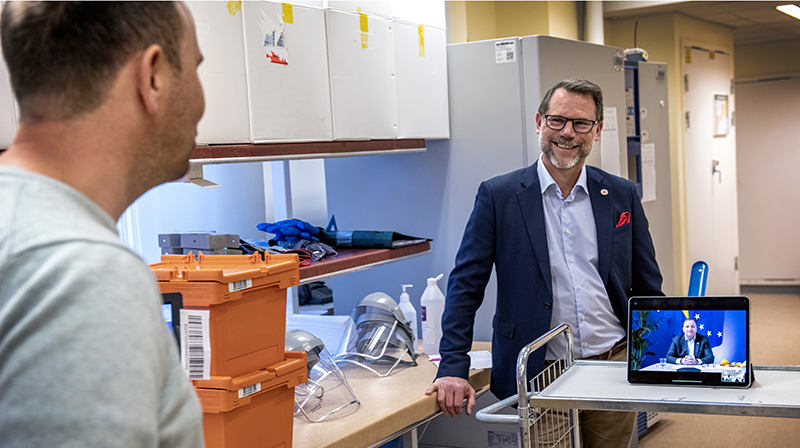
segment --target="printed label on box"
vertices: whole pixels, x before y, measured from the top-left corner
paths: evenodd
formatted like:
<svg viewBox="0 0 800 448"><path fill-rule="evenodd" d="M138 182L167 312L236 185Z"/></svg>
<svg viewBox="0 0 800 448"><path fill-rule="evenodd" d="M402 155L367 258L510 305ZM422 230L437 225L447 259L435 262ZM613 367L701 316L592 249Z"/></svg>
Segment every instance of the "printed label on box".
<svg viewBox="0 0 800 448"><path fill-rule="evenodd" d="M238 397L241 398L251 395L261 391L261 383L257 383L250 386L245 387L238 390Z"/></svg>
<svg viewBox="0 0 800 448"><path fill-rule="evenodd" d="M252 279L245 279L247 280L235 281L228 284L229 292L234 292L250 288L253 286Z"/></svg>
<svg viewBox="0 0 800 448"><path fill-rule="evenodd" d="M201 380L210 379L211 350L210 347L210 332L209 328L210 310L194 310L180 309L180 323L182 332L180 352L181 364L184 370L188 375L190 380Z"/></svg>

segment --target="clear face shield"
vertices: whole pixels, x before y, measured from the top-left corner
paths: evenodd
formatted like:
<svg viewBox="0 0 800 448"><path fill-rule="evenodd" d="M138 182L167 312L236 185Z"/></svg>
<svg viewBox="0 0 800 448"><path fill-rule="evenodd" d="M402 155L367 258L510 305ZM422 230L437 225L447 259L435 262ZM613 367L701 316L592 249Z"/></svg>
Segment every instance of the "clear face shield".
<svg viewBox="0 0 800 448"><path fill-rule="evenodd" d="M335 360L339 364L350 363L366 369L382 377L388 376L398 368L417 365L414 347L415 343L410 325L393 299L384 293L373 293L363 299L352 311Z"/></svg>
<svg viewBox="0 0 800 448"><path fill-rule="evenodd" d="M350 415L359 409L360 403L346 380L344 375L334 361L321 340L302 330L289 330L286 335L285 349L293 351L306 351L308 359L308 381L295 387L295 402L296 414L300 413L311 422L320 422Z"/></svg>

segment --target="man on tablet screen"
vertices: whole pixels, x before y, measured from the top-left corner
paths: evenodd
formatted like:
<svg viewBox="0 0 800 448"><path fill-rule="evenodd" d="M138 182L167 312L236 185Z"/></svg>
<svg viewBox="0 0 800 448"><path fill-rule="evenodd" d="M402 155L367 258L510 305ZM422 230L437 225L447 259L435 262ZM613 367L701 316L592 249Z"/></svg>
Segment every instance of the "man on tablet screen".
<svg viewBox="0 0 800 448"><path fill-rule="evenodd" d="M676 336L673 340L667 354L667 362L676 364L689 365L713 364L714 360L714 355L710 345L709 339L701 334L697 334L697 325L694 319L688 318L683 321L683 334Z"/></svg>

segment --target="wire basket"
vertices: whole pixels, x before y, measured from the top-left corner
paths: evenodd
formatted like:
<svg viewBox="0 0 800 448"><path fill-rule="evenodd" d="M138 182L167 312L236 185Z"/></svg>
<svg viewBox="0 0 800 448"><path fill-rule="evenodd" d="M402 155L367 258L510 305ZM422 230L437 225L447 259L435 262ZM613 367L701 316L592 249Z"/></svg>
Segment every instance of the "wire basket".
<svg viewBox="0 0 800 448"><path fill-rule="evenodd" d="M580 434L578 412L577 408L568 410L536 407L531 407L530 398L538 395L546 388L558 380L560 376L571 368L574 363L573 351L574 347L573 336L569 325L562 324L524 347L520 352L517 362L517 384L518 394L501 401L477 412L476 417L479 421L504 424L515 423L519 424L522 447L529 448L568 448L580 446ZM566 338L567 344L566 355L554 361L547 361L544 369L529 381L527 379L527 366L530 355L538 349L545 349L547 343L562 335ZM517 404L518 416L496 414L499 410Z"/></svg>

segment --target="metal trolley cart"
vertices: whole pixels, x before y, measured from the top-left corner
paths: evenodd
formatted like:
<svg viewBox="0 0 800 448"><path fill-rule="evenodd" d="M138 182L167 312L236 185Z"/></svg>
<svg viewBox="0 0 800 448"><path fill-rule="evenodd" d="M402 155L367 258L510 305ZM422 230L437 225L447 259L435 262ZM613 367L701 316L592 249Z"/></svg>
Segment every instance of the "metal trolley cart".
<svg viewBox="0 0 800 448"><path fill-rule="evenodd" d="M492 423L519 424L523 447L547 446L552 447L580 447L580 433L577 409L591 410L646 411L725 415L800 418L800 366L753 366L755 381L750 389L737 389L660 385L632 385L627 382L625 362L574 360L572 333L568 325L562 324L522 349L517 359L517 378L518 394L478 411L476 417L479 421ZM529 382L525 380L529 354L543 347L551 340L562 335L567 338L568 354L546 368ZM497 415L498 410L518 404L518 415Z"/></svg>

